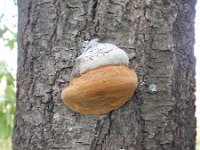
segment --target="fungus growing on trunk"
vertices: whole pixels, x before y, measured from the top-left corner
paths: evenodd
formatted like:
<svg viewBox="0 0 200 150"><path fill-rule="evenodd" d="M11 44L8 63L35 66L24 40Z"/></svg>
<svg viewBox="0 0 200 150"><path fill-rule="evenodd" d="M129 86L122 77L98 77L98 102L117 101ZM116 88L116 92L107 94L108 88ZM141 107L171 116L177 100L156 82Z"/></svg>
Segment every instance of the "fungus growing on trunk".
<svg viewBox="0 0 200 150"><path fill-rule="evenodd" d="M83 114L91 114L98 115L107 113L113 110L118 108L124 104L130 99L138 85L137 75L134 71L128 68L129 59L127 55L123 50L112 44L106 43L98 43L97 39L93 39L83 51L81 55L76 59L75 64L73 68L71 76L71 80L69 86L63 89L61 96L65 104L74 111L79 112Z"/></svg>

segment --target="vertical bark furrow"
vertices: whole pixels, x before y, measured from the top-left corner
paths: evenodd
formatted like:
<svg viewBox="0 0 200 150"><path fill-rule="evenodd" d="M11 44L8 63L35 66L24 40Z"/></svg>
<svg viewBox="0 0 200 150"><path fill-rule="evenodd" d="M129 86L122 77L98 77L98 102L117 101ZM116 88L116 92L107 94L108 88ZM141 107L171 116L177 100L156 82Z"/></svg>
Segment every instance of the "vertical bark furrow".
<svg viewBox="0 0 200 150"><path fill-rule="evenodd" d="M174 24L174 28L173 32L175 44L174 47L175 51L174 58L174 74L175 74L172 92L172 96L175 101L176 99L176 104L173 111L176 124L175 136L175 140L174 145L175 149L195 149L195 143L192 141L195 141L196 133L195 128L196 130L196 120L194 115L195 113L195 94L194 96L195 88L195 66L194 47L193 49L194 41L194 16L195 18L194 9L196 1L192 0L193 1L186 1L182 2L177 0L178 13L176 22Z"/></svg>

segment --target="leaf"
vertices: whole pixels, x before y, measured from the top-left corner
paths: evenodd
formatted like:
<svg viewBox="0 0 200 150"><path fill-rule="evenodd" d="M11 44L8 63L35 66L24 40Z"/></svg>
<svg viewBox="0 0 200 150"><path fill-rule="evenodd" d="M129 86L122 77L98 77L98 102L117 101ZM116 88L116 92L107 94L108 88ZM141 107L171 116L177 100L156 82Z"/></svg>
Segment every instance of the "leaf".
<svg viewBox="0 0 200 150"><path fill-rule="evenodd" d="M5 75L5 73L4 72L0 72L0 84L1 82L1 81Z"/></svg>
<svg viewBox="0 0 200 150"><path fill-rule="evenodd" d="M12 51L16 42L16 39L6 39L7 43L6 42L5 46L8 46Z"/></svg>
<svg viewBox="0 0 200 150"><path fill-rule="evenodd" d="M7 82L7 86L13 85L14 87L14 82L15 80L13 76L10 72L7 72L6 76Z"/></svg>
<svg viewBox="0 0 200 150"><path fill-rule="evenodd" d="M8 29L5 25L2 30L0 27L0 38L2 38L4 34L8 31Z"/></svg>
<svg viewBox="0 0 200 150"><path fill-rule="evenodd" d="M0 124L0 138L5 140L6 139L10 137L12 133L12 126L8 125L7 126L6 118L5 114L1 113L0 114L1 121Z"/></svg>
<svg viewBox="0 0 200 150"><path fill-rule="evenodd" d="M5 46L9 47L11 51L12 49L13 51L16 42L17 40L17 34L7 27L5 25L2 30L0 27L0 38L3 39L3 40L5 44ZM9 38L5 38L4 35L6 33L10 33L12 36Z"/></svg>

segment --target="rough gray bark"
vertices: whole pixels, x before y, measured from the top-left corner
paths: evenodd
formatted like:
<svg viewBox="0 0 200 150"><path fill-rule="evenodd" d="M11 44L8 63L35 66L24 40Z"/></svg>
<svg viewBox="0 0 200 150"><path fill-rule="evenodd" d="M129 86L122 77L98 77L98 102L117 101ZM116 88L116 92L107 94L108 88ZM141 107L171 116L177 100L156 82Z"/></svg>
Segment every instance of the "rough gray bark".
<svg viewBox="0 0 200 150"><path fill-rule="evenodd" d="M13 138L13 146L15 150L30 149L39 149L98 150L117 150L121 149L128 150L195 150L195 119L194 115L195 109L195 98L194 94L195 90L195 60L193 51L194 39L194 32L195 0L80 0L18 0L19 12L18 53L19 58L18 63L17 88L17 108ZM95 38L97 36L104 42L109 42L117 45L128 53L131 62L131 66L136 69L140 81L145 83L140 86L131 100L121 108L103 116L99 116L81 115L71 111L65 106L61 100L60 95L61 89L68 84L74 60L77 56L83 40ZM157 88L156 92L152 93L149 88L150 84L155 84Z"/></svg>

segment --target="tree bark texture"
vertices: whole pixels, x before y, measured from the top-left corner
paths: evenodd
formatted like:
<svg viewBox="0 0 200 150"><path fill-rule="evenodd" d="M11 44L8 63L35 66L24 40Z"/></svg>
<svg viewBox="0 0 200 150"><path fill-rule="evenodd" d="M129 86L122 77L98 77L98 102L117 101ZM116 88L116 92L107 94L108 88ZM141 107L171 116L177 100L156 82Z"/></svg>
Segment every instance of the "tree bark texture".
<svg viewBox="0 0 200 150"><path fill-rule="evenodd" d="M195 134L196 122L194 114L195 112L195 78L195 61L193 49L194 41L194 34L195 0L18 0L19 11L18 54L17 95L17 108L15 120L13 139L13 146L15 150L36 150L34 149L51 150L61 149L70 150L165 150L195 150ZM131 67L135 68L139 78L140 84L137 90L130 101L120 108L105 115L101 116L83 115L73 112L65 106L60 97L61 90L68 84L74 61L78 55L81 44L84 40L90 40L97 37L103 42L115 44L126 51L130 60ZM156 86L156 91L152 92L151 86Z"/></svg>

